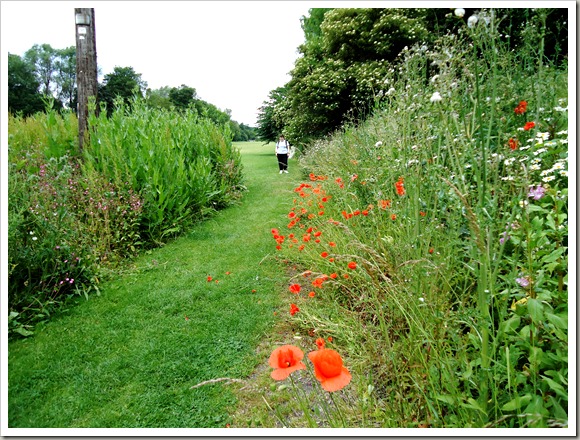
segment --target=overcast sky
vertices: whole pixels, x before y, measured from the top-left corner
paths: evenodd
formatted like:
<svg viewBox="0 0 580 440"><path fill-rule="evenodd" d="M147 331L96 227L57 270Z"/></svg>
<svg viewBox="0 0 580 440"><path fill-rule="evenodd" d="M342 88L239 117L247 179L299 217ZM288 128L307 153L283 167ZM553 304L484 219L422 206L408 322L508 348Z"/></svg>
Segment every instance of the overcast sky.
<svg viewBox="0 0 580 440"><path fill-rule="evenodd" d="M290 78L289 74L298 56L297 47L305 41L300 20L313 7L328 6L322 2L266 1L155 1L131 2L103 1L81 2L56 1L52 2L1 1L1 37L2 59L4 64L8 53L22 55L35 44L49 44L57 50L75 45L74 7L94 7L95 13L97 63L102 75L113 72L115 66L132 67L153 90L164 86L177 87L183 84L195 88L199 97L223 110L231 109L233 120L255 126L257 110L267 98L270 91L285 84Z"/></svg>

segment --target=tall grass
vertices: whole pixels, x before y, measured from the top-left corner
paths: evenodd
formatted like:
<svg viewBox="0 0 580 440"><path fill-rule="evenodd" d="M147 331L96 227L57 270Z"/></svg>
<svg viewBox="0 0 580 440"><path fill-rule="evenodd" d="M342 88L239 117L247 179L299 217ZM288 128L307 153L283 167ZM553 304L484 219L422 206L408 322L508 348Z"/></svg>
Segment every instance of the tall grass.
<svg viewBox="0 0 580 440"><path fill-rule="evenodd" d="M239 152L233 147L227 126L220 127L190 114L175 114L146 108L141 102L134 102L132 113L120 104L108 119L103 111L99 117L92 114L90 119L91 139L82 154L77 150L78 124L73 113L59 114L52 110L26 118L9 116L9 323L10 331L29 336L34 322L45 319L67 299L98 291L101 278L123 258L135 256L137 252L160 244L184 230L188 225L235 201L243 187Z"/></svg>
<svg viewBox="0 0 580 440"><path fill-rule="evenodd" d="M324 280L321 288L309 286L316 298L293 299L301 310L292 319L303 331L330 337L345 348L362 394L358 408L350 407L353 426L359 424L360 412L371 412L364 418L366 426L493 427L542 427L567 425L568 398L567 319L567 66L551 66L543 60L541 28L529 34L526 48L514 53L507 49L506 36L497 34L497 10L480 15L478 25L458 35L442 37L434 47L418 46L405 50L389 77L389 103L360 127L346 127L331 139L314 144L300 160L309 181L297 188L288 225L277 233L280 251L305 271L293 278L308 286L316 277ZM373 409L368 409L369 389L373 390ZM349 261L358 263L355 271L346 268ZM315 231L319 241L310 239Z"/></svg>

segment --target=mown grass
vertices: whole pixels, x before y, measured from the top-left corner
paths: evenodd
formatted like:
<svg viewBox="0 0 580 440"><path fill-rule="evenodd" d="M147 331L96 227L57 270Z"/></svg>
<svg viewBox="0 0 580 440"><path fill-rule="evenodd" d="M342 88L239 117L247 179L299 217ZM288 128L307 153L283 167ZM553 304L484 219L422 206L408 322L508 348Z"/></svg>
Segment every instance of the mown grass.
<svg viewBox="0 0 580 440"><path fill-rule="evenodd" d="M225 377L243 379L248 377L264 356L255 350L262 339L272 331L276 311L280 303L281 280L278 261L271 255L270 228L284 218L287 208L283 200L292 189L297 171L291 166L289 175L279 175L272 149L259 143L238 144L242 151L247 190L241 203L225 210L197 226L185 236L134 260L116 279L101 286L101 294L82 301L38 329L34 337L10 342L9 348L9 428L136 427L225 427L237 398L228 382L213 383L190 389L195 385L208 380Z"/></svg>

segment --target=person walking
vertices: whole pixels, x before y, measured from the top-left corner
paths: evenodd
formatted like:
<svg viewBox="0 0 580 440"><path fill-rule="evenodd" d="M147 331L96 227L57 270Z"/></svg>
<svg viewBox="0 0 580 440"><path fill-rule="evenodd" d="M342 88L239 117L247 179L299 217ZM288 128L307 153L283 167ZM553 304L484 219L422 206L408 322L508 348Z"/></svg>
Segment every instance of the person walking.
<svg viewBox="0 0 580 440"><path fill-rule="evenodd" d="M275 153L277 157L279 166L280 174L284 173L288 173L288 156L290 147L288 142L283 135L280 135L278 142L276 144Z"/></svg>

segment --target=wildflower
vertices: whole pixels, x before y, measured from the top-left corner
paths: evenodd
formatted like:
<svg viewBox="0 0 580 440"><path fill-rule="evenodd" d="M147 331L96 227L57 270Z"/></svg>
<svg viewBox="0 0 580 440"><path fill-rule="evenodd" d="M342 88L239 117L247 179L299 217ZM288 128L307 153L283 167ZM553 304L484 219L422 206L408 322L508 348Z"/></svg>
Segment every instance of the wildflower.
<svg viewBox="0 0 580 440"><path fill-rule="evenodd" d="M329 242L329 244L328 242L329 246L334 247L336 246L336 243L334 242Z"/></svg>
<svg viewBox="0 0 580 440"><path fill-rule="evenodd" d="M397 194L400 196L404 196L405 194L404 182L403 177L399 177L398 181L395 183L396 189Z"/></svg>
<svg viewBox="0 0 580 440"><path fill-rule="evenodd" d="M518 143L517 139L510 138L508 141L509 147L512 150L516 150L518 146Z"/></svg>
<svg viewBox="0 0 580 440"><path fill-rule="evenodd" d="M273 351L269 359L269 365L275 370L271 372L271 377L275 380L284 380L293 372L302 369L306 369L306 365L301 361L305 355L303 353L298 347L290 345L283 345Z"/></svg>
<svg viewBox="0 0 580 440"><path fill-rule="evenodd" d="M348 263L348 268L353 270L356 269L357 265L357 263L353 261L352 261Z"/></svg>
<svg viewBox="0 0 580 440"><path fill-rule="evenodd" d="M328 252L325 251L321 253L321 257L323 258L327 258L328 256Z"/></svg>
<svg viewBox="0 0 580 440"><path fill-rule="evenodd" d="M340 355L335 351L331 349L322 348L318 350L310 352L308 356L314 366L315 376L320 382L323 389L329 392L337 391L343 388L350 383L352 377L348 369L343 366L343 361Z"/></svg>
<svg viewBox="0 0 580 440"><path fill-rule="evenodd" d="M527 102L525 101L520 101L520 103L518 104L514 110L515 113L519 115L520 115L526 112L527 106Z"/></svg>
<svg viewBox="0 0 580 440"><path fill-rule="evenodd" d="M384 210L391 206L391 201L389 200L380 200L379 203L380 208Z"/></svg>
<svg viewBox="0 0 580 440"><path fill-rule="evenodd" d="M392 214L391 216L391 220L394 220L392 221L396 220L397 217L396 214Z"/></svg>
<svg viewBox="0 0 580 440"><path fill-rule="evenodd" d="M316 344L319 350L323 349L325 345L325 340L322 338L317 338L316 340Z"/></svg>
<svg viewBox="0 0 580 440"><path fill-rule="evenodd" d="M333 273L328 276L332 279L335 279L339 276L335 273Z"/></svg>
<svg viewBox="0 0 580 440"><path fill-rule="evenodd" d="M478 17L474 15L470 16L467 22L468 26L468 27L472 28L476 25L478 21Z"/></svg>
<svg viewBox="0 0 580 440"><path fill-rule="evenodd" d="M526 123L523 128L525 131L529 131L531 129L535 127L535 122L526 122Z"/></svg>
<svg viewBox="0 0 580 440"><path fill-rule="evenodd" d="M525 288L529 286L530 285L530 281L528 277L519 277L521 278L516 278L516 281L520 286Z"/></svg>
<svg viewBox="0 0 580 440"><path fill-rule="evenodd" d="M433 254L434 250L434 248L429 248L428 252L430 253L428 254Z"/></svg>
<svg viewBox="0 0 580 440"><path fill-rule="evenodd" d="M211 282L213 278L211 277L213 276L207 276L207 281L210 282Z"/></svg>
<svg viewBox="0 0 580 440"><path fill-rule="evenodd" d="M462 18L465 14L465 9L461 8L456 8L454 12L455 16Z"/></svg>
<svg viewBox="0 0 580 440"><path fill-rule="evenodd" d="M530 186L528 196L529 198L533 198L534 200L538 200L542 198L544 196L545 192L545 188L540 185L538 185L538 186L534 188L534 186Z"/></svg>
<svg viewBox="0 0 580 440"><path fill-rule="evenodd" d="M379 147L383 145L382 141L378 141L375 145L375 147Z"/></svg>
<svg viewBox="0 0 580 440"><path fill-rule="evenodd" d="M310 291L312 292L309 292L308 296L311 297L311 298L315 296L315 292L314 291Z"/></svg>
<svg viewBox="0 0 580 440"><path fill-rule="evenodd" d="M439 92L434 92L431 97L430 100L432 102L440 102L442 99L442 97Z"/></svg>
<svg viewBox="0 0 580 440"><path fill-rule="evenodd" d="M299 309L296 304L292 303L290 306L290 315L293 316L298 312L299 312Z"/></svg>
<svg viewBox="0 0 580 440"><path fill-rule="evenodd" d="M298 294L301 290L301 286L298 284L293 284L289 286L290 293L291 292L295 294Z"/></svg>

